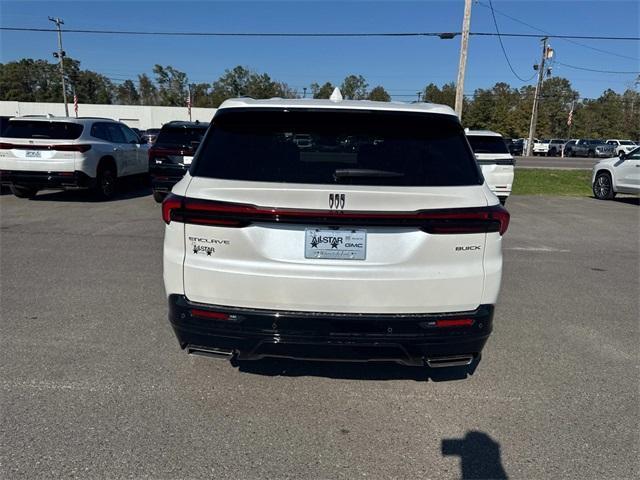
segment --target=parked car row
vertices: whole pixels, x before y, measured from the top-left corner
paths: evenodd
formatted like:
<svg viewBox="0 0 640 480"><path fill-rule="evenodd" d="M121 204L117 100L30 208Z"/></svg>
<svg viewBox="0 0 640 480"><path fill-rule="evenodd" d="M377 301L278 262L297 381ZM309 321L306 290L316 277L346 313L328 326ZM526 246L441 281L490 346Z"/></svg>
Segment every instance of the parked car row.
<svg viewBox="0 0 640 480"><path fill-rule="evenodd" d="M42 189L89 189L102 199L110 199L115 195L118 180L130 176L152 177L154 196L160 202L162 198L155 192L167 192L184 174L198 144L208 125L188 122L170 122L162 128L162 142L151 147L137 132L123 123L109 119L84 117L56 117L49 115L43 116L16 117L6 120L0 142L0 184L9 186L14 195L23 198L32 198Z"/></svg>
<svg viewBox="0 0 640 480"><path fill-rule="evenodd" d="M606 140L594 139L568 139L535 139L532 148L532 154L535 156L552 156L606 158L619 155L622 153L627 153L634 149L639 144L631 140L610 139ZM526 154L527 139L505 139L508 150L514 157Z"/></svg>

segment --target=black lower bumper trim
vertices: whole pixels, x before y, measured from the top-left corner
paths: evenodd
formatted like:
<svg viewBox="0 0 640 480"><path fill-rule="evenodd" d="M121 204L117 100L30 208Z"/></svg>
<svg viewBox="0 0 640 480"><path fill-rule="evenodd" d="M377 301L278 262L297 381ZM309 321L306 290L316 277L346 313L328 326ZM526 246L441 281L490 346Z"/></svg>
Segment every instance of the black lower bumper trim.
<svg viewBox="0 0 640 480"><path fill-rule="evenodd" d="M150 163L149 171L151 178L152 187L154 191L163 192L170 192L173 186L181 180L188 170L188 168L179 166L154 165Z"/></svg>
<svg viewBox="0 0 640 480"><path fill-rule="evenodd" d="M2 170L0 173L0 183L10 185L30 187L40 189L91 188L95 184L95 179L93 179L83 172L77 171L72 172L34 171L28 171Z"/></svg>
<svg viewBox="0 0 640 480"><path fill-rule="evenodd" d="M493 305L481 305L475 311L434 314L342 314L264 310L205 305L191 302L183 295L170 295L169 300L169 319L181 346L194 351L212 349L234 352L239 359L250 360L268 357L280 357L297 359L343 361L392 361L409 365L424 365L427 359L460 355L479 356L492 330ZM437 327L437 320L472 319L471 326L459 326ZM224 319L195 316L190 312L194 309L230 317Z"/></svg>

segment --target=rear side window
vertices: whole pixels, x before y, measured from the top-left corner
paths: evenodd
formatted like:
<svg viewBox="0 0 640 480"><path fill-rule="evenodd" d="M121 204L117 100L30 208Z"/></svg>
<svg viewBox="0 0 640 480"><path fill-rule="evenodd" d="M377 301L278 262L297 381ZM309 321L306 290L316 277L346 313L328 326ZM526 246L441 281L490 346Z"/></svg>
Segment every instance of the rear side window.
<svg viewBox="0 0 640 480"><path fill-rule="evenodd" d="M156 141L156 146L192 147L192 142L201 142L203 137L206 132L207 128L206 126L199 127L171 126L164 126L161 130Z"/></svg>
<svg viewBox="0 0 640 480"><path fill-rule="evenodd" d="M453 186L482 184L481 175L466 141L462 128L456 118L443 115L417 113L318 109L232 109L219 111L214 118L199 155L191 169L191 175L213 178L265 182L323 184L394 185L403 186Z"/></svg>
<svg viewBox="0 0 640 480"><path fill-rule="evenodd" d="M474 135L468 137L469 142L475 154L476 153L509 153L505 142L502 137L492 136L478 136ZM541 143L548 143L548 140L542 140Z"/></svg>
<svg viewBox="0 0 640 480"><path fill-rule="evenodd" d="M93 123L91 130L91 136L107 141L111 141L110 135L105 123Z"/></svg>
<svg viewBox="0 0 640 480"><path fill-rule="evenodd" d="M68 140L73 140L79 138L83 130L83 126L79 124L66 122L33 121L23 120L13 120L9 121L3 136L11 138L53 139Z"/></svg>

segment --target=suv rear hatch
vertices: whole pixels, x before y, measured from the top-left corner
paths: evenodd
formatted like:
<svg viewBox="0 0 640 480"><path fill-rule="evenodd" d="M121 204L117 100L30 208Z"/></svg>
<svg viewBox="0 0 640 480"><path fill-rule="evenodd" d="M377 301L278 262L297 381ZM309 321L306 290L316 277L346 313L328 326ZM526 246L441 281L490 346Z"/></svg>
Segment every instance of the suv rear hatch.
<svg viewBox="0 0 640 480"><path fill-rule="evenodd" d="M26 120L14 119L9 121L6 129L0 141L0 170L21 171L66 172L74 172L76 155L89 149L91 145L80 145L76 141L82 133L84 127L80 124L62 121Z"/></svg>
<svg viewBox="0 0 640 480"><path fill-rule="evenodd" d="M484 135L468 135L468 139L476 158L489 185L491 189L506 190L511 190L514 178L514 161L513 157L509 151L503 138L498 136Z"/></svg>
<svg viewBox="0 0 640 480"><path fill-rule="evenodd" d="M185 238L184 281L186 296L193 302L241 307L322 312L396 313L456 312L475 309L481 303L484 281L483 257L487 232L501 229L501 207L488 207L482 179L456 117L445 115L370 111L303 109L232 108L219 110L192 168L186 198L170 197L164 204L165 221L183 221ZM301 135L310 136L303 148L296 144Z"/></svg>

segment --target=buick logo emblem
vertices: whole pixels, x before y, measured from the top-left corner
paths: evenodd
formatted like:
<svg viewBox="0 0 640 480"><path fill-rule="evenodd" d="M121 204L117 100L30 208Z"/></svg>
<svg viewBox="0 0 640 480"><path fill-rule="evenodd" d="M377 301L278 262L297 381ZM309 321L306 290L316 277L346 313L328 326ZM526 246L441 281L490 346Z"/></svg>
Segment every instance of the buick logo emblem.
<svg viewBox="0 0 640 480"><path fill-rule="evenodd" d="M329 195L329 208L331 209L340 210L344 209L345 203L345 194L337 194L339 193L333 194L334 193L330 194Z"/></svg>

